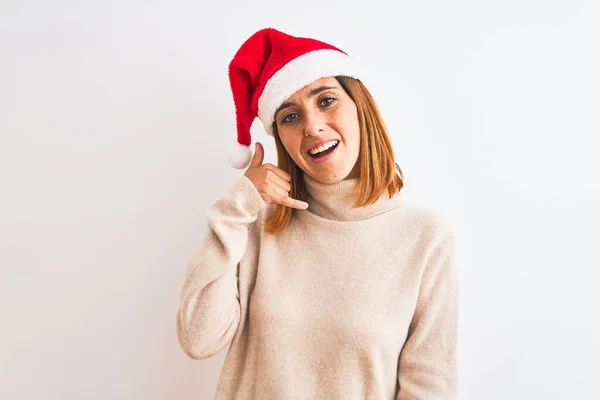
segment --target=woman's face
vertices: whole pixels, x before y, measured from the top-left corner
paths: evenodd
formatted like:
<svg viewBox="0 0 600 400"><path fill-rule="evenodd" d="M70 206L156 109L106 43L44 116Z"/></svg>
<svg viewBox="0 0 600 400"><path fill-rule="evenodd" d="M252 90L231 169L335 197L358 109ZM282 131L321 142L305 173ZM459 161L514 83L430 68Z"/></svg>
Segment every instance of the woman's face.
<svg viewBox="0 0 600 400"><path fill-rule="evenodd" d="M294 161L303 171L322 183L335 183L347 178L358 177L358 158L360 147L360 131L356 105L343 89L335 78L330 77L317 80L300 90L283 102L275 116L278 132L283 145Z"/></svg>

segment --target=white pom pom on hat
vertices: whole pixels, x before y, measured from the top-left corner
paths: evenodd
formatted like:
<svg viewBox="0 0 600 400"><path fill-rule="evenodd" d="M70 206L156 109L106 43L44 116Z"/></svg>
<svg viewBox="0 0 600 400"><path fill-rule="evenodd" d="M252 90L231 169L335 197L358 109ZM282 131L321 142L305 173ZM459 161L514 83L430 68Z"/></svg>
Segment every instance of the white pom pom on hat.
<svg viewBox="0 0 600 400"><path fill-rule="evenodd" d="M228 158L229 164L233 167L237 169L244 169L248 167L251 161L253 155L251 150L249 146L244 145L237 143L233 149L229 152Z"/></svg>
<svg viewBox="0 0 600 400"><path fill-rule="evenodd" d="M273 136L272 126L276 110L287 98L305 86L321 78L340 75L359 78L358 67L348 54L336 47L315 39L291 36L273 28L266 28L258 31L245 41L236 53L229 65L229 78L236 111L237 139L236 145L229 153L228 160L230 165L237 169L244 169L250 164L252 157L250 128L256 116L260 119L268 135Z"/></svg>

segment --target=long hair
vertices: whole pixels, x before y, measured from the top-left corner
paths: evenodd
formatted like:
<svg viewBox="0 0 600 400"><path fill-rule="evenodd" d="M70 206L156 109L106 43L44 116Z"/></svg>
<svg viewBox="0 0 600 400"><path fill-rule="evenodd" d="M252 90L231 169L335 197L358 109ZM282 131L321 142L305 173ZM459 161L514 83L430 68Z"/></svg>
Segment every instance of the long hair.
<svg viewBox="0 0 600 400"><path fill-rule="evenodd" d="M362 82L358 79L344 76L335 76L337 80L348 95L356 104L360 129L360 147L358 159L359 167L359 178L355 194L354 208L371 204L378 200L384 191L388 192L390 198L402 189L404 177L402 171L396 162L392 144L388 131L380 112L373 98ZM306 201L308 194L303 178L303 172L295 163L285 148L279 136L276 124L274 121L273 130L278 158L278 167L291 175L291 183L290 197ZM265 219L265 232L269 234L276 234L287 226L293 215L295 209L276 203L273 212L267 215Z"/></svg>

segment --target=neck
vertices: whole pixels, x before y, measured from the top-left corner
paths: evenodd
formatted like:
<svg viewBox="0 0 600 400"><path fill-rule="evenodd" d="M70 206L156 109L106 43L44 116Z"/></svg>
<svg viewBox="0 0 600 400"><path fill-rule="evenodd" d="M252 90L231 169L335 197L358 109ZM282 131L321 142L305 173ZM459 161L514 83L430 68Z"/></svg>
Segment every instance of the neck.
<svg viewBox="0 0 600 400"><path fill-rule="evenodd" d="M360 220L374 216L397 207L401 204L399 194L394 195L390 200L387 190L381 195L379 199L372 204L359 207L354 207L355 193L359 181L358 177L347 178L341 181L331 184L325 184L304 173L303 177L309 196L307 200L309 207L307 211L326 219L343 221Z"/></svg>

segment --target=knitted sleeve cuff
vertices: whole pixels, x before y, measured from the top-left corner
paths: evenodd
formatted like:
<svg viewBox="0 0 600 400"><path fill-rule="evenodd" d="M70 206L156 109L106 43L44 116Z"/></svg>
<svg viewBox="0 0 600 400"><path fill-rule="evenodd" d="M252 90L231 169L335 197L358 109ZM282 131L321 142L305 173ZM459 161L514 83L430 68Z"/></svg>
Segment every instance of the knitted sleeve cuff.
<svg viewBox="0 0 600 400"><path fill-rule="evenodd" d="M268 206L268 204L262 197L253 183L246 175L242 174L233 184L230 190L234 193L238 195L238 200L242 203L238 204L252 214L257 214L262 210Z"/></svg>

